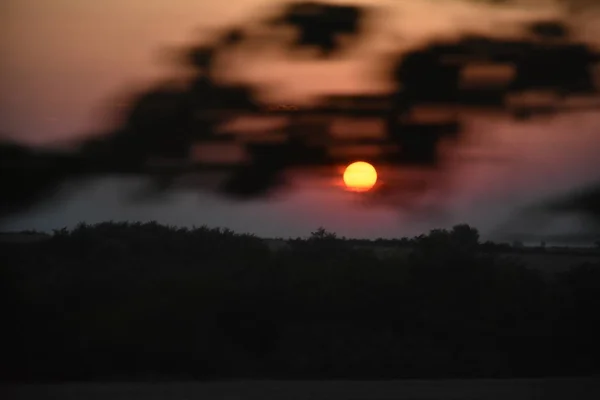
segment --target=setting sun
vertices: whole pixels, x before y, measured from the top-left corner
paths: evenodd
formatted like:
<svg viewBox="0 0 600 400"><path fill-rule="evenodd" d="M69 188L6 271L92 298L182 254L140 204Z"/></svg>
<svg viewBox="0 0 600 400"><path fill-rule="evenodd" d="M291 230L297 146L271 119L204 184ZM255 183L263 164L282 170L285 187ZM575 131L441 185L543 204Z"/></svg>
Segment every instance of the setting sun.
<svg viewBox="0 0 600 400"><path fill-rule="evenodd" d="M356 191L367 191L373 187L377 180L377 173L374 167L370 164L365 162L359 161L351 164L346 168L342 178L348 189Z"/></svg>

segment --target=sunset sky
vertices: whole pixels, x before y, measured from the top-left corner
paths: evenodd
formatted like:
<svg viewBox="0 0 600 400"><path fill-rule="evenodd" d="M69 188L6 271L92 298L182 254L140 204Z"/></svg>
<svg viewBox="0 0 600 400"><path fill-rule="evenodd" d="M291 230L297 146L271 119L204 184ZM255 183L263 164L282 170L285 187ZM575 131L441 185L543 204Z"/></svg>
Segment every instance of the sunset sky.
<svg viewBox="0 0 600 400"><path fill-rule="evenodd" d="M474 116L467 118L469 151L506 155L511 161L501 164L477 162L454 164L449 179L457 185L443 198L444 215L411 215L390 207L364 205L338 185L315 182L299 182L276 198L242 203L201 192L178 192L160 200L137 202L127 200L132 189L140 185L139 181L108 178L62 194L56 202L44 204L25 215L16 215L2 226L3 230L39 229L44 230L72 226L81 221L92 223L109 220L155 220L166 224L219 226L270 237L304 236L321 225L348 237L386 237L419 234L428 229L466 222L478 227L484 236L491 234L518 209L546 196L600 179L600 113L588 111L555 117L530 124L517 123L501 116ZM200 40L221 27L242 23L270 11L279 0L232 0L228 2L205 0L3 0L0 11L0 135L31 144L45 144L75 140L97 134L110 127L110 108L121 96L161 78L176 75L163 50ZM376 57L383 57L399 45L407 49L434 38L467 32L499 35L515 33L518 22L559 14L558 7L522 6L498 8L461 1L391 0L360 2L383 6L387 11L374 16L377 28L349 59L326 63L298 61L277 54L253 59L242 53L228 72L232 77L260 83L271 89L263 95L275 102L303 101L321 93L345 93L386 90L385 82L371 79ZM575 36L589 43L600 36L600 14L582 17L575 17ZM578 220L564 219L549 225L547 233L577 229ZM526 221L521 230L537 233Z"/></svg>

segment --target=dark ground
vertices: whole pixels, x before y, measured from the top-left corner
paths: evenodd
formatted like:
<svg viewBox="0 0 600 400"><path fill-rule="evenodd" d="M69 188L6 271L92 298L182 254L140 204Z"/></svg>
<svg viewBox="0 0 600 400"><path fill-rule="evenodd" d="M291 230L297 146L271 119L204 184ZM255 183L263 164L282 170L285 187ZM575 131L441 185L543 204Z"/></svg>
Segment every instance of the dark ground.
<svg viewBox="0 0 600 400"><path fill-rule="evenodd" d="M554 379L508 380L445 380L365 381L254 381L199 383L192 382L172 383L91 383L36 385L24 385L5 387L9 392L8 400L26 399L31 400L59 399L68 400L134 400L140 399L155 400L190 400L197 399L214 400L276 399L294 400L314 399L377 400L389 399L400 400L472 400L479 399L518 400L525 399L590 400L600 398L600 378L559 378Z"/></svg>

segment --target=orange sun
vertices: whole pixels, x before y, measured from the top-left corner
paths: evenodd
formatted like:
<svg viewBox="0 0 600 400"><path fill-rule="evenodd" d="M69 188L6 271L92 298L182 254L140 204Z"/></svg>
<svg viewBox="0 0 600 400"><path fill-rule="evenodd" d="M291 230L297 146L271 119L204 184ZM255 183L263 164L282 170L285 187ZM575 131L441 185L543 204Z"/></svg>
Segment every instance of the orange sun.
<svg viewBox="0 0 600 400"><path fill-rule="evenodd" d="M374 186L377 180L377 173L374 167L370 163L359 161L351 164L346 168L343 177L344 182L347 188L354 191L368 191Z"/></svg>

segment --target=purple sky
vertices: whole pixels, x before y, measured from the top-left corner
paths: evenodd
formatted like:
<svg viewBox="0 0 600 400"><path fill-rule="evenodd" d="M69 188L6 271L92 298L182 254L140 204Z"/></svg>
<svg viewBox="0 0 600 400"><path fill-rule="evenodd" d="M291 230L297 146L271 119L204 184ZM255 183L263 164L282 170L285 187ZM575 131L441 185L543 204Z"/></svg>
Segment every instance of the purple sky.
<svg viewBox="0 0 600 400"><path fill-rule="evenodd" d="M155 220L168 224L222 226L266 236L304 236L320 225L344 235L355 237L383 237L417 234L431 228L466 222L478 226L484 235L494 233L494 229L520 207L555 192L600 179L599 113L583 112L527 124L517 123L502 117L477 116L467 119L469 144L464 152L490 152L511 157L504 165L480 162L454 163L448 178L458 186L444 197L445 215L412 215L383 207L365 206L335 184L340 177L325 181L300 182L276 199L239 203L204 193L182 192L157 201L128 202L128 193L141 183L129 180L105 179L71 191L66 189L56 202L42 205L26 215L15 215L2 229L55 229L84 221L92 223L108 220ZM40 144L75 139L110 127L109 105L114 105L123 93L176 73L159 51L198 39L217 28L245 20L270 9L274 1L238 0L227 2L188 0L105 0L97 3L77 0L4 0L0 8L0 89L0 132L27 143ZM275 88L263 94L271 101L303 101L321 93L385 90L385 83L369 80L373 57L386 54L400 42L408 48L441 35L453 35L463 32L514 35L517 23L541 16L541 8L512 7L492 9L459 1L368 1L390 7L362 47L347 60L325 63L295 61L274 52L255 61L244 54L231 54L232 62L244 60L243 67L225 71L232 78L245 79ZM600 35L600 16L588 13L586 17L577 17L575 35L588 42ZM577 221L566 219L548 225L549 233L575 229ZM558 15L557 7L546 7L542 16Z"/></svg>

